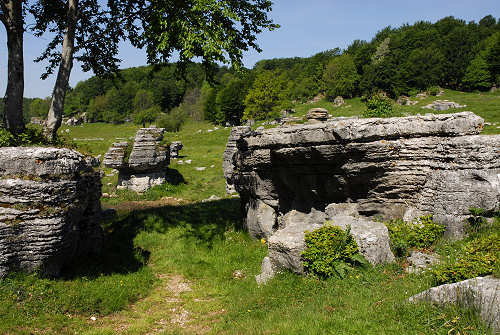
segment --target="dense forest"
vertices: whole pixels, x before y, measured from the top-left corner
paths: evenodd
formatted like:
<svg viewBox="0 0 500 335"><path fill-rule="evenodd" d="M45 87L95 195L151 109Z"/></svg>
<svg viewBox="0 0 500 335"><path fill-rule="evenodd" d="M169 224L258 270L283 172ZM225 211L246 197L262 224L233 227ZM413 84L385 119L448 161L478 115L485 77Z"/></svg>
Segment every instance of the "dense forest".
<svg viewBox="0 0 500 335"><path fill-rule="evenodd" d="M221 66L209 82L206 78L201 65L193 63L182 73L174 64L123 69L114 78L102 78L94 77L79 83L67 93L64 112L66 116L86 114L86 118L92 122L117 122L132 121L143 124L155 121L162 126L177 128L184 118L206 119L219 124L239 124L242 119L262 119L274 117L280 110L292 107L294 103L305 102L320 94L332 100L337 96L349 97L370 95L382 91L393 98L403 95L410 95L437 86L467 91L478 90L487 90L496 85L500 85L500 21L489 15L477 22L468 22L452 17L447 17L433 23L423 21L395 28L388 27L378 32L371 41L354 40L345 50L335 49L327 50L308 58L288 58L264 60L257 63L253 68L236 72ZM45 116L48 110L49 98L32 100L29 110L31 116Z"/></svg>

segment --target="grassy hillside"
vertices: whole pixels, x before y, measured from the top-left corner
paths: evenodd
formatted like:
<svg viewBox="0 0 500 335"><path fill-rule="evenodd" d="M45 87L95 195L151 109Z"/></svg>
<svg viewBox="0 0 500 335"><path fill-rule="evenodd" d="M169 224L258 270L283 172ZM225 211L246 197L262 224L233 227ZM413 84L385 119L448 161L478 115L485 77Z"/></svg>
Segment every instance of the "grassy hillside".
<svg viewBox="0 0 500 335"><path fill-rule="evenodd" d="M268 253L265 241L252 240L244 230L239 199L225 195L222 168L222 155L230 129L218 128L205 122L190 122L178 133L166 133L168 141L181 140L184 145L180 159L171 161L170 172L182 176L184 183L157 187L143 195L116 190L117 175L107 168L103 180L103 192L117 197L103 199L103 207L113 207L119 210L119 218L103 223L105 234L105 250L99 259L83 259L66 271L61 279L44 278L37 275L13 274L0 281L0 334L128 334L449 334L489 334L474 312L453 307L438 308L425 304L408 304L407 298L433 285L430 275L405 274L402 263L368 269L360 269L343 279L320 280L314 277L301 277L283 272L265 286L259 287L253 277L259 273L262 259ZM75 141L81 150L94 155L103 155L113 142L129 139L138 127L134 125L87 124L79 127L66 127L60 130ZM443 98L463 104L490 123L500 122L500 94L467 94L447 90ZM327 102L296 106L296 115L303 115L311 107L324 106L335 116L361 115L364 106L359 99L351 99L345 107L334 108ZM430 97L413 107L402 107L404 113L413 114L427 112L418 107L436 98ZM440 243L439 250L455 250L459 244ZM487 133L500 133L498 124L486 128ZM215 194L221 200L200 202ZM179 164L180 160L192 160L191 164ZM195 167L206 167L205 171L197 171ZM237 269L242 275L234 276Z"/></svg>

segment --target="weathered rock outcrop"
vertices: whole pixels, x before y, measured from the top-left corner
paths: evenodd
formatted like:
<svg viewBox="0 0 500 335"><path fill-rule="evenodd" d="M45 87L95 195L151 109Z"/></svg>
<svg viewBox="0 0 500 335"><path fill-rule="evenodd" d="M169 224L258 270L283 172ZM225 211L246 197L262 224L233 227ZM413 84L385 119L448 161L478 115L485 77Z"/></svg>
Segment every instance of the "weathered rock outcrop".
<svg viewBox="0 0 500 335"><path fill-rule="evenodd" d="M101 185L99 172L94 171L83 155L68 149L15 147L17 148L0 148L0 277L12 270L34 271L39 270L47 274L57 276L64 265L69 263L74 258L100 252L102 244L102 231L100 227L101 209L100 205Z"/></svg>
<svg viewBox="0 0 500 335"><path fill-rule="evenodd" d="M117 188L122 189L130 189L137 192L144 192L153 186L163 184L166 179L166 170L169 163L169 148L161 144L164 132L164 128L142 128L137 131L134 141L133 146L127 161L127 152L129 144L126 142L114 143L104 157L103 164L105 167L117 169L119 171L118 184Z"/></svg>
<svg viewBox="0 0 500 335"><path fill-rule="evenodd" d="M325 213L312 209L310 213L303 213L293 210L279 218L279 229L269 237L268 242L269 256L263 260L262 269L262 273L255 278L259 284L264 283L274 276L275 272L285 269L290 270L298 274L304 274L304 270L301 253L306 249L305 238L305 233L320 228L328 221L333 225L338 226L345 230L349 225L351 233L356 241L360 253L373 265L393 262L395 258L390 249L388 231L386 227L383 223L371 221L363 218L341 215L329 216Z"/></svg>
<svg viewBox="0 0 500 335"><path fill-rule="evenodd" d="M460 236L463 232L465 219L469 214L469 207L479 207L489 211L497 210L500 199L500 136L479 136L484 120L470 112L452 114L414 116L402 118L346 119L323 122L316 124L281 127L244 135L237 143L238 150L232 162L230 181L240 194L244 208L247 213L247 226L253 237L268 236L269 226L274 232L278 227L278 218L293 210L308 213L313 209L324 211L326 206L332 203L354 203L359 214L366 216L401 217L406 213L407 219L431 212L439 222L447 225L447 235Z"/></svg>
<svg viewBox="0 0 500 335"><path fill-rule="evenodd" d="M233 170L234 172L233 157L236 152L237 152L236 141L240 139L243 135L249 133L251 130L250 126L236 126L231 129L231 131L223 156L223 170L224 176L226 180L226 192L229 194L236 192L232 180Z"/></svg>
<svg viewBox="0 0 500 335"><path fill-rule="evenodd" d="M182 150L183 146L182 142L180 141L175 141L170 144L170 158L177 158L179 155L179 151Z"/></svg>
<svg viewBox="0 0 500 335"><path fill-rule="evenodd" d="M453 303L466 308L472 308L479 311L481 317L489 327L496 331L500 331L500 279L490 276L486 277L479 277L451 284L447 284L435 287L411 297L410 301L414 302L419 301L426 301L442 305Z"/></svg>

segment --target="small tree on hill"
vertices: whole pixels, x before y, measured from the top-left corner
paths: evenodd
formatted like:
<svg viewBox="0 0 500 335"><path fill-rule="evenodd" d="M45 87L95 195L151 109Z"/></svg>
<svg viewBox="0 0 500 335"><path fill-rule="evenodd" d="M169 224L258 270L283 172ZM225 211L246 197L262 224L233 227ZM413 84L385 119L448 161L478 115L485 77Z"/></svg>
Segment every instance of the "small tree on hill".
<svg viewBox="0 0 500 335"><path fill-rule="evenodd" d="M246 119L266 119L275 115L287 99L283 96L287 86L283 77L277 75L271 71L264 71L256 76L255 80L244 101L245 107L243 118Z"/></svg>
<svg viewBox="0 0 500 335"><path fill-rule="evenodd" d="M492 85L492 77L488 69L488 64L484 58L480 54L474 59L472 60L470 64L467 68L465 75L462 81L464 87L471 90L475 89L482 90L488 90Z"/></svg>
<svg viewBox="0 0 500 335"><path fill-rule="evenodd" d="M323 79L325 86L325 92L328 98L333 99L337 96L348 97L352 97L355 93L357 89L359 78L354 62L351 56L347 54L345 54L331 60L326 67L323 75Z"/></svg>

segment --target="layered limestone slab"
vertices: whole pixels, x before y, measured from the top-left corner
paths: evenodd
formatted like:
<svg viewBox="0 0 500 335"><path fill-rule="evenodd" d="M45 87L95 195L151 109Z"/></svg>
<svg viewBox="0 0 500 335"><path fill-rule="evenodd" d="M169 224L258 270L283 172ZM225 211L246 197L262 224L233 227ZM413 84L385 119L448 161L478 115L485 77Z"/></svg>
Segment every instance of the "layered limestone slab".
<svg viewBox="0 0 500 335"><path fill-rule="evenodd" d="M490 327L495 331L500 331L500 279L489 276L487 277L479 277L463 281L457 283L447 284L431 288L410 298L410 302L427 301L440 305L453 304L457 304L463 307L478 310L481 317L486 323Z"/></svg>
<svg viewBox="0 0 500 335"><path fill-rule="evenodd" d="M268 226L276 230L279 217L295 209L307 213L314 209L324 211L326 206L332 203L351 203L356 205L357 213L364 216L403 217L410 219L425 214L433 214L436 220L446 225L448 236L461 236L464 230L464 219L468 217L470 207L479 207L491 212L497 210L500 199L500 136L480 136L484 120L469 111L464 113L417 116L399 118L345 119L325 122L318 124L280 127L242 135L237 142L238 151L234 154L231 181L240 194L247 217L250 232L256 237L267 235ZM262 215L255 215L255 208L266 208Z"/></svg>
<svg viewBox="0 0 500 335"><path fill-rule="evenodd" d="M103 162L105 167L113 168L119 170L119 175L117 188L122 189L129 189L138 192L144 192L154 186L162 184L166 181L166 171L170 161L169 147L161 144L164 133L164 128L141 128L137 132L128 158L127 155L128 146L132 145L126 142L114 143L105 155Z"/></svg>
<svg viewBox="0 0 500 335"><path fill-rule="evenodd" d="M13 270L31 271L38 270L49 275L57 276L64 265L69 263L76 257L99 253L102 246L102 231L100 226L101 210L100 203L101 185L99 172L95 171L83 155L68 149L15 147L17 148L0 148L0 277Z"/></svg>

